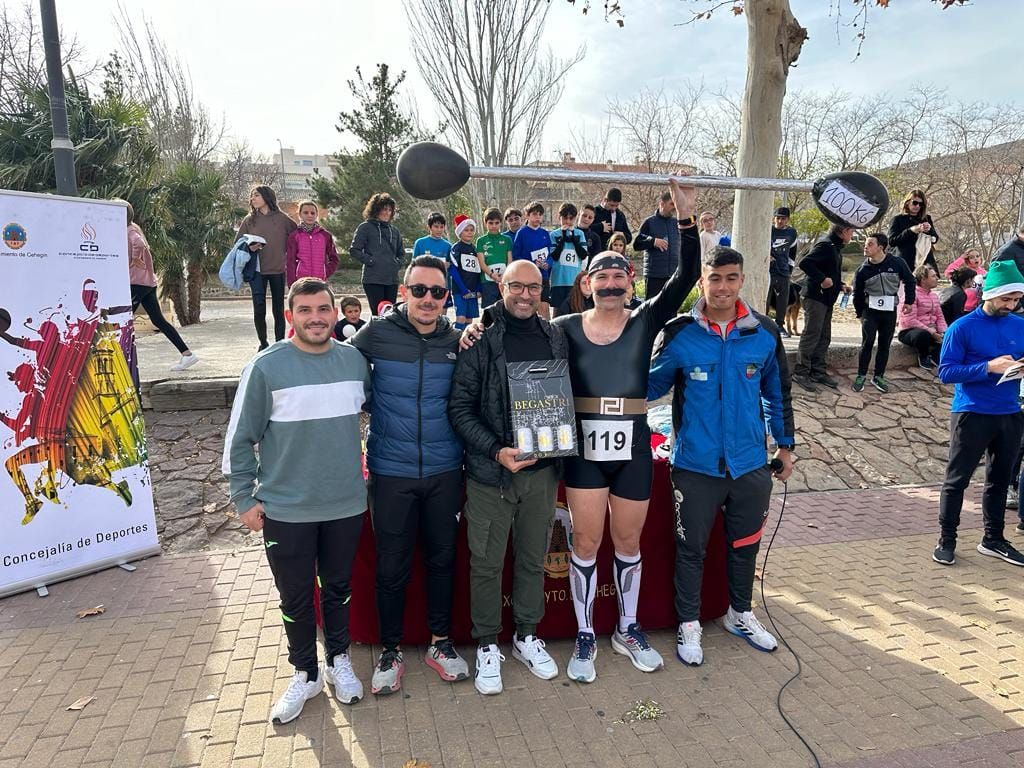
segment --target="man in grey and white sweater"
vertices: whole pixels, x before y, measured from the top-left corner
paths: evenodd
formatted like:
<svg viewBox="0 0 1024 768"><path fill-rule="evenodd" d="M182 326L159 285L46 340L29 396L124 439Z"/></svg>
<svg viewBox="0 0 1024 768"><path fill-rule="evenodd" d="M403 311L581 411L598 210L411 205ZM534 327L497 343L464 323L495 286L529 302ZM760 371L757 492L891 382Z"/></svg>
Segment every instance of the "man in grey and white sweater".
<svg viewBox="0 0 1024 768"><path fill-rule="evenodd" d="M281 614L295 676L271 712L271 722L287 723L300 715L305 702L322 692L325 679L341 703L356 703L364 693L348 659L350 579L366 506L366 488L362 473L359 413L370 392L370 373L362 353L332 339L338 312L328 283L314 278L302 278L290 287L286 316L295 331L294 338L276 343L258 356L243 370L225 438L223 469L242 522L253 531L262 531L268 560L281 598ZM326 668L318 664L313 594L314 580L320 584L324 627Z"/></svg>

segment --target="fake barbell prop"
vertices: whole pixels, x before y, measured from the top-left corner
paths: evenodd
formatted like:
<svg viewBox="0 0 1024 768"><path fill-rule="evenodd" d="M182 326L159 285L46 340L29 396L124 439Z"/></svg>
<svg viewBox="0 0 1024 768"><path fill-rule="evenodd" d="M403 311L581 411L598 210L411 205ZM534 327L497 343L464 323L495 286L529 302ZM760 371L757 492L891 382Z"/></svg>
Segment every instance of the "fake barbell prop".
<svg viewBox="0 0 1024 768"><path fill-rule="evenodd" d="M584 182L613 185L668 186L669 176L659 174L603 171L577 171L568 169L544 167L502 167L472 166L457 152L437 142L421 142L409 146L398 159L396 169L397 178L403 189L413 197L428 200L440 199L458 191L471 179L488 179L574 183ZM783 179L713 176L675 176L680 184L702 188L797 192L810 192L819 210L830 222L863 229L880 220L886 213L889 203L888 193L884 185L872 175L854 170L831 174L815 181Z"/></svg>

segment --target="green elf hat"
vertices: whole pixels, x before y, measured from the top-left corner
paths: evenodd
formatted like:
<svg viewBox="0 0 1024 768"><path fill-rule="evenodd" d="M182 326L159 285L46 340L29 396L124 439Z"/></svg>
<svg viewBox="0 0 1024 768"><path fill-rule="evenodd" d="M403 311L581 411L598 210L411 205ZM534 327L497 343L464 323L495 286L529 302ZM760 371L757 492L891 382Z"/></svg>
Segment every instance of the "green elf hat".
<svg viewBox="0 0 1024 768"><path fill-rule="evenodd" d="M1002 260L991 263L989 270L984 279L982 297L984 301L1011 293L1020 292L1024 293L1024 278L1013 260Z"/></svg>

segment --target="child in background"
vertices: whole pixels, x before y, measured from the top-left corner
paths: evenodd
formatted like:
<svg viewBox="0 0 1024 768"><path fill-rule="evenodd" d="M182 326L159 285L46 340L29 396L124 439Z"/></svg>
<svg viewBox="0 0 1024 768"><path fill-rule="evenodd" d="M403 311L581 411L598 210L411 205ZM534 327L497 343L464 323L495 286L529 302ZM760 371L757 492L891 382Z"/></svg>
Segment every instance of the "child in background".
<svg viewBox="0 0 1024 768"><path fill-rule="evenodd" d="M359 299L352 296L347 296L342 298L340 303L341 317L336 324L334 330L334 335L337 340L343 342L349 339L367 323L361 317L362 308Z"/></svg>
<svg viewBox="0 0 1024 768"><path fill-rule="evenodd" d="M453 287L452 292L456 314L455 327L460 330L466 327L468 321L479 317L478 299L480 294L481 269L474 241L476 222L463 214L455 217L455 232L458 239L451 248L449 259L449 275Z"/></svg>
<svg viewBox="0 0 1024 768"><path fill-rule="evenodd" d="M326 281L338 266L338 256L332 234L320 226L318 219L318 207L314 202L307 200L299 204L299 226L289 234L286 243L286 279L288 286L303 277L312 277Z"/></svg>
<svg viewBox="0 0 1024 768"><path fill-rule="evenodd" d="M550 305L557 308L566 300L577 275L585 269L589 256L584 231L575 226L576 218L578 212L576 206L567 202L561 205L559 209L560 228L551 231L550 238L552 247L551 258L551 276Z"/></svg>
<svg viewBox="0 0 1024 768"><path fill-rule="evenodd" d="M511 259L512 241L508 236L500 233L502 219L500 210L493 207L486 211L484 217L486 233L477 240L476 245L477 257L483 268L480 290L482 307L490 306L501 299L500 283L506 266Z"/></svg>
<svg viewBox="0 0 1024 768"><path fill-rule="evenodd" d="M527 224L519 229L515 236L512 255L513 260L532 260L541 271L543 286L539 311L540 316L545 319L550 319L550 274L551 264L549 256L552 246L549 232L540 226L544 212L543 205L539 202L533 202L526 208Z"/></svg>
<svg viewBox="0 0 1024 768"><path fill-rule="evenodd" d="M621 255L625 256L627 241L625 235L619 231L611 235L608 241L608 250L613 251Z"/></svg>
<svg viewBox="0 0 1024 768"><path fill-rule="evenodd" d="M428 227L429 235L417 239L414 244L413 251L413 258L423 255L430 255L447 261L452 244L445 238L446 218L439 212L435 211L429 215L426 222Z"/></svg>
<svg viewBox="0 0 1024 768"><path fill-rule="evenodd" d="M578 228L582 230L585 234L587 239L587 250L589 255L593 256L601 252L601 240L599 235L590 228L594 220L596 210L594 205L588 203L583 205L579 213Z"/></svg>

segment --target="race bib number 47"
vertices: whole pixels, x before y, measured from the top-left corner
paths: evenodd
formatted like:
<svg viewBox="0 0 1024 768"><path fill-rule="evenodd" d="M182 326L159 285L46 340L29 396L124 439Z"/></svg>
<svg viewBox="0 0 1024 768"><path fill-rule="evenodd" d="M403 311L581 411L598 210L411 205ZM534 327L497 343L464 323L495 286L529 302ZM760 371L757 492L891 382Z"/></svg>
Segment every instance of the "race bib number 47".
<svg viewBox="0 0 1024 768"><path fill-rule="evenodd" d="M633 438L633 421L593 420L581 419L583 452L585 459L593 461L626 461L632 458L631 449Z"/></svg>

